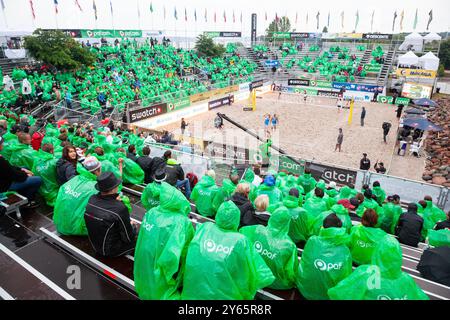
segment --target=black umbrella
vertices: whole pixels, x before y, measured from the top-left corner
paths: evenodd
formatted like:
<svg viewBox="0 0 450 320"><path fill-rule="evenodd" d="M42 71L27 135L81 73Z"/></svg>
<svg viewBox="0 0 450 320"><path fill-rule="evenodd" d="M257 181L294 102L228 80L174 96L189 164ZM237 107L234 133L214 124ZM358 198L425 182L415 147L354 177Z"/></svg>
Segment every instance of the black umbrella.
<svg viewBox="0 0 450 320"><path fill-rule="evenodd" d="M425 278L429 280L437 282L450 287L450 247L439 247L425 250L422 255L419 264L417 265L417 269L421 274Z"/></svg>
<svg viewBox="0 0 450 320"><path fill-rule="evenodd" d="M426 114L426 112L416 108L410 108L404 111L406 112L404 113L409 114L422 115Z"/></svg>

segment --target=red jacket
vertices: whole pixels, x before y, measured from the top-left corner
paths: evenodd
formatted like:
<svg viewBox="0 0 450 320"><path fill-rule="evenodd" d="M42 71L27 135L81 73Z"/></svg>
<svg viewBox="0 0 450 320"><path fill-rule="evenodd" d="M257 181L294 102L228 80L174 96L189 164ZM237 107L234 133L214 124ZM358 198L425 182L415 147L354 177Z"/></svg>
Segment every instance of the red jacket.
<svg viewBox="0 0 450 320"><path fill-rule="evenodd" d="M38 151L41 147L42 141L44 137L45 136L41 133L37 131L32 135L31 145L34 150Z"/></svg>

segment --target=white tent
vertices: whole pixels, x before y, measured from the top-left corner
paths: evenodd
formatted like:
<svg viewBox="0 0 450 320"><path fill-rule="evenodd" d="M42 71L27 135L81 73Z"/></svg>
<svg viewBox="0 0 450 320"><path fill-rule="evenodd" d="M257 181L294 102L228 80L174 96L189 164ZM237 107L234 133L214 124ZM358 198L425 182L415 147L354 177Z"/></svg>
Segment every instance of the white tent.
<svg viewBox="0 0 450 320"><path fill-rule="evenodd" d="M410 51L407 52L407 53L399 57L398 62L398 66L408 66L418 65L419 63L419 59L414 52Z"/></svg>
<svg viewBox="0 0 450 320"><path fill-rule="evenodd" d="M440 40L442 39L441 36L440 37L437 33L431 32L430 33L423 37L423 38L425 42L426 43L431 42L436 40Z"/></svg>
<svg viewBox="0 0 450 320"><path fill-rule="evenodd" d="M418 33L414 32L406 36L404 42L400 45L399 49L401 50L405 50L422 51L423 45L423 37Z"/></svg>
<svg viewBox="0 0 450 320"><path fill-rule="evenodd" d="M430 70L438 70L439 64L439 58L435 56L432 52L428 52L428 53L419 58L419 64L421 65L423 69Z"/></svg>

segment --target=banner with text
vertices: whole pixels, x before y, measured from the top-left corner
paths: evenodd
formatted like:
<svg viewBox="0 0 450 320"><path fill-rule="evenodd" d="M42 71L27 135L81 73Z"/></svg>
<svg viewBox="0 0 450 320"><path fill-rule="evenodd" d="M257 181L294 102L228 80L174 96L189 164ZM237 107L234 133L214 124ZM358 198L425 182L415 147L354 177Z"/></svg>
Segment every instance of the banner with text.
<svg viewBox="0 0 450 320"><path fill-rule="evenodd" d="M433 70L410 69L399 68L396 70L396 74L398 77L415 78L423 78L432 79L436 78L437 74L437 72Z"/></svg>
<svg viewBox="0 0 450 320"><path fill-rule="evenodd" d="M128 111L128 119L129 123L133 123L164 114L167 112L167 104L165 103L155 105Z"/></svg>

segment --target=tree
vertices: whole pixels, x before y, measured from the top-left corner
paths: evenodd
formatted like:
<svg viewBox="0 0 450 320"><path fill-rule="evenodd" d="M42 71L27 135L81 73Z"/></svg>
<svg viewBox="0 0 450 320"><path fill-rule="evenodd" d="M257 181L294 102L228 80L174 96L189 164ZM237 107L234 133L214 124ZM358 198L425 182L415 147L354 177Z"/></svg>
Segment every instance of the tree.
<svg viewBox="0 0 450 320"><path fill-rule="evenodd" d="M36 29L31 36L25 37L24 45L32 57L39 61L43 62L52 66L61 71L70 71L75 70L83 66L90 66L95 62L96 58L95 54L91 53L87 48L83 48L80 44L69 36L58 30L48 30Z"/></svg>
<svg viewBox="0 0 450 320"><path fill-rule="evenodd" d="M440 61L444 66L445 69L448 70L450 69L450 38L443 41L441 43L439 54Z"/></svg>
<svg viewBox="0 0 450 320"><path fill-rule="evenodd" d="M442 77L441 78L445 76L445 69L443 64L441 63L440 62L439 67L437 73L438 73L438 77Z"/></svg>
<svg viewBox="0 0 450 320"><path fill-rule="evenodd" d="M212 38L205 34L202 34L197 37L196 45L195 43L195 48L199 56L216 57L220 57L224 54L226 50L224 46L221 44L215 44Z"/></svg>
<svg viewBox="0 0 450 320"><path fill-rule="evenodd" d="M288 17L284 16L278 19L274 19L266 30L266 37L271 38L273 37L273 33L276 32L289 32L291 28L291 25Z"/></svg>
<svg viewBox="0 0 450 320"><path fill-rule="evenodd" d="M322 29L322 33L328 33L328 29L327 26L324 26L323 31Z"/></svg>

